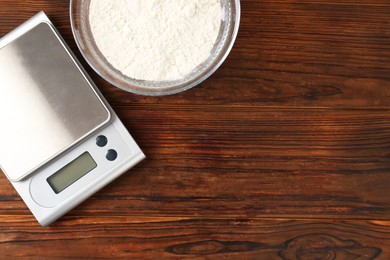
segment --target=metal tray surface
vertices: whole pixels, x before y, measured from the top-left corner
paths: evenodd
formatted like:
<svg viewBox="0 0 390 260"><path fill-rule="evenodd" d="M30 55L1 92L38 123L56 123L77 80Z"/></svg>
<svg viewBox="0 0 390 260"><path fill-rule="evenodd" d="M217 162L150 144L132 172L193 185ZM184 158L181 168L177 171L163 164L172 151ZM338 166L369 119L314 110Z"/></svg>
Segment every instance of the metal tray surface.
<svg viewBox="0 0 390 260"><path fill-rule="evenodd" d="M86 79L76 61L68 51L53 27L45 21L35 26L7 45L0 49L0 139L0 164L3 171L11 181L17 181L28 175L78 142L110 120L110 112L94 89Z"/></svg>

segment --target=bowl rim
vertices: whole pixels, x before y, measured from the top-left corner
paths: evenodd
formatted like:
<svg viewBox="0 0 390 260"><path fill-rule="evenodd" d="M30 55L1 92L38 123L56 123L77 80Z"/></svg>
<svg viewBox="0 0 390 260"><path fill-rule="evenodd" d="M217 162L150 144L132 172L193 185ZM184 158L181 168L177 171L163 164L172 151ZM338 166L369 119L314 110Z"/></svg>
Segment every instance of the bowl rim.
<svg viewBox="0 0 390 260"><path fill-rule="evenodd" d="M71 29L72 31L73 37L79 50L83 57L91 68L101 77L112 85L121 89L128 92L140 95L149 96L160 96L171 95L179 93L185 91L194 87L198 85L207 79L219 69L230 53L235 43L237 38L240 25L241 17L241 7L240 0L228 0L235 3L235 7L234 26L231 32L231 38L228 43L225 47L226 49L220 59L215 65L211 66L207 73L206 73L197 79L192 78L192 82L186 85L181 87L173 86L169 88L164 89L160 89L154 88L154 89L159 91L146 91L145 89L151 90L152 88L148 88L136 86L129 84L132 88L124 86L116 82L111 79L96 67L84 51L81 45L80 39L76 32L75 23L75 15L73 11L75 6L75 2L84 0L70 0L69 12Z"/></svg>

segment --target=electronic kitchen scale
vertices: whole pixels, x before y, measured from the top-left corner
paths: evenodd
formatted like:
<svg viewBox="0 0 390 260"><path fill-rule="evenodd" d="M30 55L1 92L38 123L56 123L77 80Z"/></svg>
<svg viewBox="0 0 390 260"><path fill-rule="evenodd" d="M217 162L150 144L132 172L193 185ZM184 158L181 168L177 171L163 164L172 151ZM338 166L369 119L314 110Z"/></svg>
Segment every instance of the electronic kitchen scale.
<svg viewBox="0 0 390 260"><path fill-rule="evenodd" d="M63 215L146 157L111 108L99 92L45 14L41 12L7 35L0 39L0 135L2 140L0 144L0 164L2 170L18 192L41 225L48 225Z"/></svg>

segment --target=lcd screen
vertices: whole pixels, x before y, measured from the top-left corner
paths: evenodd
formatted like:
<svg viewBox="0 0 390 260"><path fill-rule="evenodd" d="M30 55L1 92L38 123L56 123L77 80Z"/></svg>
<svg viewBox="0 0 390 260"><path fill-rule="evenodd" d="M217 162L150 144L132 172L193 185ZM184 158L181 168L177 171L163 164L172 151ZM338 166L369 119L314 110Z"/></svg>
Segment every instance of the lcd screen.
<svg viewBox="0 0 390 260"><path fill-rule="evenodd" d="M96 163L87 151L80 156L49 177L48 176L47 181L56 194L60 193L72 184L92 170L97 167Z"/></svg>

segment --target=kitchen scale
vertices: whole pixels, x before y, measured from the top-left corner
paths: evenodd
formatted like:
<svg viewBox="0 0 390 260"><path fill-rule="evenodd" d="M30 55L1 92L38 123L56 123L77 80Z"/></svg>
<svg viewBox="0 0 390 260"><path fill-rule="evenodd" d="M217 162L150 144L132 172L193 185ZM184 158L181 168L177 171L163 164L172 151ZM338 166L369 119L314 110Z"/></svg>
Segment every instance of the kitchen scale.
<svg viewBox="0 0 390 260"><path fill-rule="evenodd" d="M0 167L41 225L46 226L56 220L142 160L145 156L112 109L108 104L79 63L46 15L41 12L5 36L0 39Z"/></svg>

